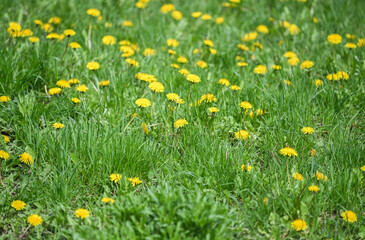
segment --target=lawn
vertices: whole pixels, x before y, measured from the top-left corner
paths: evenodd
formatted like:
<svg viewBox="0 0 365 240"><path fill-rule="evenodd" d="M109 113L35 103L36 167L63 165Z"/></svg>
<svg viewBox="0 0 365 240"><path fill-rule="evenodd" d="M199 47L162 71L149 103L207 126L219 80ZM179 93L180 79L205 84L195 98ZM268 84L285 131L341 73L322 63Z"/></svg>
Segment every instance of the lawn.
<svg viewBox="0 0 365 240"><path fill-rule="evenodd" d="M204 1L184 0L93 0L1 0L0 30L0 239L365 239L365 35L364 0L270 0L262 1L248 0Z"/></svg>

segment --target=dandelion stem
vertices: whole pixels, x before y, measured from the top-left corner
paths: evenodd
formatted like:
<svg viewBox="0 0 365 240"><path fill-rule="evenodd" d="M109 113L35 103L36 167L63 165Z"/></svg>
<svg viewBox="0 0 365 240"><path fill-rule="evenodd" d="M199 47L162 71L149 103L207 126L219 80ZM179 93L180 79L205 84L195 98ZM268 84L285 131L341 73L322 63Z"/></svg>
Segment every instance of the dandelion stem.
<svg viewBox="0 0 365 240"><path fill-rule="evenodd" d="M289 160L287 158L286 166L287 164L287 174L289 185L291 182L290 183L289 171L289 165L288 164Z"/></svg>
<svg viewBox="0 0 365 240"><path fill-rule="evenodd" d="M89 25L88 38L88 45L90 51L91 49L91 35L92 25L91 21Z"/></svg>
<svg viewBox="0 0 365 240"><path fill-rule="evenodd" d="M63 58L65 55L68 48L68 44L69 44L70 37L68 37L68 38L65 49L61 57L60 63L61 61L62 63Z"/></svg>
<svg viewBox="0 0 365 240"><path fill-rule="evenodd" d="M151 118L152 120L153 109L153 105L155 94L154 92L153 95L151 103L151 111L150 116L151 114Z"/></svg>

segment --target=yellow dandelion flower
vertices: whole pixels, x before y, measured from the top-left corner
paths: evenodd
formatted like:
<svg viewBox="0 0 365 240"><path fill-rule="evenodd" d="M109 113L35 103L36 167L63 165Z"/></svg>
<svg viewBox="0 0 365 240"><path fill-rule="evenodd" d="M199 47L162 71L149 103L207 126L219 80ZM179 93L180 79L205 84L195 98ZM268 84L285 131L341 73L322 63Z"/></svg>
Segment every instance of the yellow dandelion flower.
<svg viewBox="0 0 365 240"><path fill-rule="evenodd" d="M137 99L135 102L136 105L142 108L145 108L151 106L151 103L148 99L144 98L139 98L141 99Z"/></svg>
<svg viewBox="0 0 365 240"><path fill-rule="evenodd" d="M303 231L307 229L308 227L307 223L303 220L301 219L298 219L294 220L291 224L291 228L295 229L297 231Z"/></svg>
<svg viewBox="0 0 365 240"><path fill-rule="evenodd" d="M122 25L124 27L132 27L133 26L133 22L128 20L125 20Z"/></svg>
<svg viewBox="0 0 365 240"><path fill-rule="evenodd" d="M362 170L360 171L365 171L365 165L364 165L360 168Z"/></svg>
<svg viewBox="0 0 365 240"><path fill-rule="evenodd" d="M89 8L91 9L88 9L86 13L91 16L94 17L99 17L101 14L99 10L94 8Z"/></svg>
<svg viewBox="0 0 365 240"><path fill-rule="evenodd" d="M220 17L216 18L216 23L218 24L222 24L224 22L224 18L223 17Z"/></svg>
<svg viewBox="0 0 365 240"><path fill-rule="evenodd" d="M346 43L345 47L349 49L353 49L357 48L357 45L354 43Z"/></svg>
<svg viewBox="0 0 365 240"><path fill-rule="evenodd" d="M163 84L162 84L159 82L152 82L148 85L148 89L149 88L154 92L164 92L164 88Z"/></svg>
<svg viewBox="0 0 365 240"><path fill-rule="evenodd" d="M190 74L189 70L188 70L184 68L183 68L179 70L179 73L186 77L189 73Z"/></svg>
<svg viewBox="0 0 365 240"><path fill-rule="evenodd" d="M167 41L167 45L171 47L175 47L179 46L179 42L175 39L168 39Z"/></svg>
<svg viewBox="0 0 365 240"><path fill-rule="evenodd" d="M341 43L342 41L342 37L338 34L329 34L327 38L328 42L332 43L330 44L336 44L334 45Z"/></svg>
<svg viewBox="0 0 365 240"><path fill-rule="evenodd" d="M86 209L80 208L81 209L77 209L74 214L76 214L74 215L78 218L84 219L89 217L90 216L90 212Z"/></svg>
<svg viewBox="0 0 365 240"><path fill-rule="evenodd" d="M284 57L289 58L297 58L297 56L294 52L290 51L286 51L288 52L285 52Z"/></svg>
<svg viewBox="0 0 365 240"><path fill-rule="evenodd" d="M247 110L247 109L251 109L252 107L252 106L249 102L245 101L243 101L239 104L240 106L241 107Z"/></svg>
<svg viewBox="0 0 365 240"><path fill-rule="evenodd" d="M209 103L213 102L217 102L217 99L213 94L209 93L207 94L205 94L202 96L200 101L202 102Z"/></svg>
<svg viewBox="0 0 365 240"><path fill-rule="evenodd" d="M34 215L30 215L27 219L28 223L34 226L34 227L41 224L43 221L41 217L42 216L40 216L36 214L32 214Z"/></svg>
<svg viewBox="0 0 365 240"><path fill-rule="evenodd" d="M131 183L134 188L135 186L140 184L143 182L138 178L140 177L135 177L133 178L128 178L128 179Z"/></svg>
<svg viewBox="0 0 365 240"><path fill-rule="evenodd" d="M28 39L30 42L35 43L39 41L39 38L34 36L30 37Z"/></svg>
<svg viewBox="0 0 365 240"><path fill-rule="evenodd" d="M309 69L313 67L314 66L314 62L313 62L309 60L306 60L302 62L300 66L301 69Z"/></svg>
<svg viewBox="0 0 365 240"><path fill-rule="evenodd" d="M280 151L280 154L284 156L292 157L293 156L298 156L297 151L295 149L288 147L284 147L286 148L282 148Z"/></svg>
<svg viewBox="0 0 365 240"><path fill-rule="evenodd" d="M266 34L270 32L269 31L267 27L268 26L262 25L258 25L260 26L257 26L256 30L261 33L262 33Z"/></svg>
<svg viewBox="0 0 365 240"><path fill-rule="evenodd" d="M242 67L248 66L249 65L245 62L239 62L238 61L237 66Z"/></svg>
<svg viewBox="0 0 365 240"><path fill-rule="evenodd" d="M296 172L296 173L293 174L293 178L296 180L301 181L304 179L302 175L301 174Z"/></svg>
<svg viewBox="0 0 365 240"><path fill-rule="evenodd" d="M116 43L116 39L115 37L110 35L107 35L102 38L102 43L105 45L114 45Z"/></svg>
<svg viewBox="0 0 365 240"><path fill-rule="evenodd" d="M62 88L70 88L71 87L68 81L63 79L58 81L57 81L56 85Z"/></svg>
<svg viewBox="0 0 365 240"><path fill-rule="evenodd" d="M4 135L2 135L4 139L5 144L6 143L10 142L10 138L8 136Z"/></svg>
<svg viewBox="0 0 365 240"><path fill-rule="evenodd" d="M312 185L308 187L308 190L315 193L319 191L321 189L319 187L315 185Z"/></svg>
<svg viewBox="0 0 365 240"><path fill-rule="evenodd" d="M179 120L175 121L174 126L176 128L181 128L185 126L186 125L188 125L188 122L184 119L177 119Z"/></svg>
<svg viewBox="0 0 365 240"><path fill-rule="evenodd" d="M26 205L26 203L20 200L15 200L11 203L11 207L12 207L17 211L24 210Z"/></svg>
<svg viewBox="0 0 365 240"><path fill-rule="evenodd" d="M69 79L68 82L70 84L77 84L81 82L77 79Z"/></svg>
<svg viewBox="0 0 365 240"><path fill-rule="evenodd" d="M76 32L72 29L65 29L67 30L63 30L65 31L63 32L65 36L70 37L76 35Z"/></svg>
<svg viewBox="0 0 365 240"><path fill-rule="evenodd" d="M57 128L55 129L60 129L64 128L64 124L60 123L57 123L57 122L53 124L52 127Z"/></svg>
<svg viewBox="0 0 365 240"><path fill-rule="evenodd" d="M88 87L87 86L83 84L79 84L76 88L77 91L83 93L87 91L88 89Z"/></svg>
<svg viewBox="0 0 365 240"><path fill-rule="evenodd" d="M264 206L265 204L267 207L269 199L267 197L263 199Z"/></svg>
<svg viewBox="0 0 365 240"><path fill-rule="evenodd" d="M234 91L237 91L241 89L239 86L235 85L231 85L229 88Z"/></svg>
<svg viewBox="0 0 365 240"><path fill-rule="evenodd" d="M310 155L313 157L316 155L316 150L315 149L311 149Z"/></svg>
<svg viewBox="0 0 365 240"><path fill-rule="evenodd" d="M220 111L218 108L214 107L211 107L207 110L211 113L216 113Z"/></svg>
<svg viewBox="0 0 365 240"><path fill-rule="evenodd" d="M6 160L10 158L8 157L10 157L8 153L2 150L0 150L0 158L5 159Z"/></svg>
<svg viewBox="0 0 365 240"><path fill-rule="evenodd" d="M188 61L189 60L185 57L180 56L180 57L177 58L177 61L180 63L187 63Z"/></svg>
<svg viewBox="0 0 365 240"><path fill-rule="evenodd" d="M104 81L100 81L98 85L101 86L105 87L106 86L110 85L110 81L108 80L102 80Z"/></svg>
<svg viewBox="0 0 365 240"><path fill-rule="evenodd" d="M176 69L179 69L180 67L178 64L174 63L170 65L172 67Z"/></svg>
<svg viewBox="0 0 365 240"><path fill-rule="evenodd" d="M88 63L87 62L86 68L90 70L96 70L100 68L100 64L98 62L92 61Z"/></svg>
<svg viewBox="0 0 365 240"><path fill-rule="evenodd" d="M200 77L194 74L187 74L186 77L186 79L192 83L197 83L201 82L201 81Z"/></svg>
<svg viewBox="0 0 365 240"><path fill-rule="evenodd" d="M194 12L190 15L195 18L199 18L202 14L202 12Z"/></svg>
<svg viewBox="0 0 365 240"><path fill-rule="evenodd" d="M213 41L212 41L208 39L207 39L203 41L204 45L211 47L214 47L214 45Z"/></svg>
<svg viewBox="0 0 365 240"><path fill-rule="evenodd" d="M227 79L222 79L224 78L220 79L219 78L218 83L224 86L229 86L230 84L229 80Z"/></svg>
<svg viewBox="0 0 365 240"><path fill-rule="evenodd" d="M300 58L294 57L293 58L289 58L288 61L287 61L290 66L297 66L298 65L300 60L298 59Z"/></svg>
<svg viewBox="0 0 365 240"><path fill-rule="evenodd" d="M341 212L341 217L346 221L351 223L356 222L357 222L357 216L353 211L348 210L344 211L342 214Z"/></svg>
<svg viewBox="0 0 365 240"><path fill-rule="evenodd" d="M273 65L272 68L273 70L277 71L282 69L282 66L278 65Z"/></svg>
<svg viewBox="0 0 365 240"><path fill-rule="evenodd" d="M314 129L310 127L304 127L300 130L305 134L312 134L314 131Z"/></svg>
<svg viewBox="0 0 365 240"><path fill-rule="evenodd" d="M115 183L118 183L120 180L122 176L121 174L114 173L109 176L110 180L111 181Z"/></svg>
<svg viewBox="0 0 365 240"><path fill-rule="evenodd" d="M205 21L210 20L212 19L212 16L208 14L203 14L201 17L202 20L207 20Z"/></svg>
<svg viewBox="0 0 365 240"><path fill-rule="evenodd" d="M45 37L48 39L59 39L60 35L56 33L50 33Z"/></svg>
<svg viewBox="0 0 365 240"><path fill-rule="evenodd" d="M129 58L125 59L125 62L131 66L139 67L137 66L139 66L139 62L133 59Z"/></svg>
<svg viewBox="0 0 365 240"><path fill-rule="evenodd" d="M259 65L255 67L254 72L254 73L258 74L262 74L262 75L266 74L267 70L266 66L264 65Z"/></svg>
<svg viewBox="0 0 365 240"><path fill-rule="evenodd" d="M183 14L179 11L175 10L176 11L172 11L171 16L176 20L181 20L183 18Z"/></svg>
<svg viewBox="0 0 365 240"><path fill-rule="evenodd" d="M108 202L113 203L115 202L112 198L106 197L107 198L102 198L101 201L105 203L110 203Z"/></svg>
<svg viewBox="0 0 365 240"><path fill-rule="evenodd" d="M172 4L165 4L161 6L160 11L164 14L165 14L174 10L175 10L175 6Z"/></svg>
<svg viewBox="0 0 365 240"><path fill-rule="evenodd" d="M0 102L6 102L10 101L10 98L7 96L0 96Z"/></svg>
<svg viewBox="0 0 365 240"><path fill-rule="evenodd" d="M23 152L25 153L23 153L19 155L20 159L20 161L29 165L33 163L34 161L32 157L29 153Z"/></svg>
<svg viewBox="0 0 365 240"><path fill-rule="evenodd" d="M78 98L71 98L71 101L76 104L81 102L82 101Z"/></svg>
<svg viewBox="0 0 365 240"><path fill-rule="evenodd" d="M150 56L155 55L157 51L155 50L150 48L146 48L143 53L144 56Z"/></svg>
<svg viewBox="0 0 365 240"><path fill-rule="evenodd" d="M316 87L321 86L323 85L323 81L318 79L315 80L315 85Z"/></svg>
<svg viewBox="0 0 365 240"><path fill-rule="evenodd" d="M316 175L314 176L318 179L316 180L320 180L327 181L327 175L326 177L323 173L316 171Z"/></svg>
<svg viewBox="0 0 365 240"><path fill-rule="evenodd" d="M51 88L51 90L50 88L48 92L49 94L50 95L54 95L58 94L63 90L60 88Z"/></svg>
<svg viewBox="0 0 365 240"><path fill-rule="evenodd" d="M249 133L248 132L244 130L239 130L241 131L235 132L235 139L244 140L248 138L249 137Z"/></svg>

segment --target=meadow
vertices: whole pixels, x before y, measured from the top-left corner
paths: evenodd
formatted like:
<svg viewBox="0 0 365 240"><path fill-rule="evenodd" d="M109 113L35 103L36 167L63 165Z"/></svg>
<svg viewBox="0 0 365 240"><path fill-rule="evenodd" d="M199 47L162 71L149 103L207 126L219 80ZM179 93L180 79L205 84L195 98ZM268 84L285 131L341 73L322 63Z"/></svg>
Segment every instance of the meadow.
<svg viewBox="0 0 365 240"><path fill-rule="evenodd" d="M365 239L365 35L364 0L266 0L186 1L172 0L58 0L1 0L1 11L0 34L0 239Z"/></svg>

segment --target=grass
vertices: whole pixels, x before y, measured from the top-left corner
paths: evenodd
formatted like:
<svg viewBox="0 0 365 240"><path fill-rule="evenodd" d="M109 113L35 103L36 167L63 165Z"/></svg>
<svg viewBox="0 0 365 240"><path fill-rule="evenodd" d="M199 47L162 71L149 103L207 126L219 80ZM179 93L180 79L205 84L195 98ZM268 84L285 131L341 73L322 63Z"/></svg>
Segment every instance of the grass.
<svg viewBox="0 0 365 240"><path fill-rule="evenodd" d="M135 8L136 1L20 1L0 1L0 9L4 9L0 26L0 96L9 96L10 102L0 102L0 133L10 137L10 142L1 141L0 149L10 154L9 160L1 158L0 237L6 239L263 239L365 239L365 207L364 172L360 169L364 164L365 55L363 46L350 50L344 45L364 37L363 1L264 1L242 0L237 7L223 7L221 1L171 1L184 17L180 20L173 19L170 13L162 14L159 9L167 1L150 1L144 9ZM69 46L61 61L68 40L46 40L47 33L34 23L35 18L46 22L53 16L61 17L61 23L52 30L60 34L70 27L77 33L69 40L81 44L81 49L72 50ZM84 93L78 92L74 86L50 97L49 91L61 79L78 79L90 89ZM23 28L30 28L40 40L33 45L26 37L12 38L7 31L9 22L18 22ZM139 68L129 66L119 50L120 40L127 40L138 45L139 50L131 58L139 62ZM133 78L139 72L153 74L165 87L164 93L153 93L145 82ZM176 69L170 66L180 56L187 57L188 63L178 65L201 77L201 83L192 84ZM240 38L261 24L268 26L269 34L260 33L254 41L243 42ZM264 114L251 116L238 106L241 101L251 102L254 111L261 108ZM290 66L283 54L288 51L294 51L300 60L298 66ZM325 76L344 70L349 76L349 80L329 81ZM285 20L299 27L300 33L292 35L278 23ZM214 94L218 102L190 105L208 93ZM296 231L290 226L295 219L303 219L309 227L303 231ZM153 101L153 108L138 108L135 102L141 96ZM175 92L185 101L184 105L168 102L165 94ZM358 216L355 223L346 222L340 215L346 210L351 210ZM287 146L295 148L298 157L283 157L278 151ZM210 22L190 17L195 10L210 14L213 18ZM26 222L30 214L39 214L44 222L35 227ZM327 41L327 36L333 33L341 34L343 42L334 46ZM88 8L99 8L103 17L102 22L86 14ZM232 85L239 85L240 91L234 91L217 83L220 78L227 78ZM24 210L18 212L10 206L13 200L22 200L27 204ZM90 217L79 220L74 214L78 208L89 209ZM25 152L32 156L35 163L28 165L19 161L19 155ZM117 40L116 45L102 45L104 35L113 35ZM245 140L235 140L235 131L246 130L251 136ZM92 72L85 67L90 60L100 62L100 69ZM211 39L218 54L210 54L203 39ZM263 75L254 74L254 68L260 64L267 66L267 73ZM173 122L184 117L189 124L176 130ZM312 69L301 69L300 65L306 59L314 62ZM238 68L236 56L242 56L249 66ZM113 172L123 176L117 184L108 180ZM166 39L177 39L180 44L175 48L167 46ZM155 55L145 57L142 52L147 48L158 50ZM133 187L128 178L138 177L143 183ZM309 135L301 133L302 127L311 127L316 131ZM203 69L194 64L203 59L209 66ZM299 182L291 176L297 171L305 178ZM316 194L307 190L311 184L321 188ZM113 197L114 204L100 202L103 197ZM220 110L213 116L207 112L212 105ZM133 22L133 27L121 27L125 19ZM97 84L106 79L110 81L110 86L102 87ZM56 129L51 126L56 122L64 123L64 128ZM251 48L243 52L236 46L240 43ZM315 178L317 172L323 173L328 181ZM252 42L262 43L262 48L251 49ZM282 70L274 71L270 68L275 64L282 65ZM215 24L215 17L225 17L222 24ZM251 171L241 170L241 164L252 166ZM78 105L70 101L74 96L82 100ZM357 36L353 41L344 36L349 33ZM324 82L320 87L314 84L316 78ZM176 51L175 57L168 54L168 48ZM148 134L140 127L147 122ZM112 27L106 27L105 22L112 22ZM292 84L286 85L283 80L289 80ZM196 48L203 52L194 54ZM317 152L311 157L312 148Z"/></svg>

